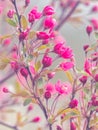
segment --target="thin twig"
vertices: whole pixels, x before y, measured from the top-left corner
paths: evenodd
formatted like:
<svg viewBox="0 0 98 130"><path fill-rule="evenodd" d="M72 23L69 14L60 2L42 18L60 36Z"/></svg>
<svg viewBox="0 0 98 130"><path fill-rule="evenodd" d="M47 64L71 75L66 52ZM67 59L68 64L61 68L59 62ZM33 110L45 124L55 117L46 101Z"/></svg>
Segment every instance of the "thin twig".
<svg viewBox="0 0 98 130"><path fill-rule="evenodd" d="M55 29L57 32L68 19L73 13L79 4L80 2L81 1L77 1L75 5L70 11L67 15L66 17L65 15L65 18L61 20L61 21L56 27Z"/></svg>
<svg viewBox="0 0 98 130"><path fill-rule="evenodd" d="M10 128L14 130L18 130L19 129L15 126L12 126L3 122L0 122L0 125L2 125L6 127Z"/></svg>
<svg viewBox="0 0 98 130"><path fill-rule="evenodd" d="M7 76L0 80L0 86L2 84L16 74L14 73L16 72L11 72L11 73L7 75Z"/></svg>

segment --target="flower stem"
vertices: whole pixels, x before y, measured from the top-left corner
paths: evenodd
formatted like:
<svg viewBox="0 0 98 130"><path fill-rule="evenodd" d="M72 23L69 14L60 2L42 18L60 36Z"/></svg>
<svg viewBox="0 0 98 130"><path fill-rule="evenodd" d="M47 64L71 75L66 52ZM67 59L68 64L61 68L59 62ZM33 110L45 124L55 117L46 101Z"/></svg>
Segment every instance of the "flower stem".
<svg viewBox="0 0 98 130"><path fill-rule="evenodd" d="M14 76L15 72L11 72L13 73L9 73L7 76L0 80L0 86L2 84L7 80L13 76Z"/></svg>
<svg viewBox="0 0 98 130"><path fill-rule="evenodd" d="M0 125L2 125L6 127L10 128L14 130L18 130L19 129L15 126L12 126L3 122L0 122Z"/></svg>

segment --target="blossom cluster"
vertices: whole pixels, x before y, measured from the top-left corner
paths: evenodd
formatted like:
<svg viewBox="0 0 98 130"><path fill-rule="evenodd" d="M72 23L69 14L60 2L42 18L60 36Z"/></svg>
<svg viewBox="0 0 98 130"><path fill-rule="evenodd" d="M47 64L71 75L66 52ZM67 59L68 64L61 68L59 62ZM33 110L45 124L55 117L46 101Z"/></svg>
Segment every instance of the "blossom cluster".
<svg viewBox="0 0 98 130"><path fill-rule="evenodd" d="M30 123L33 124L40 123L45 117L45 126L41 126L38 130L47 129L52 130L64 130L67 128L66 123L67 122L70 130L90 130L98 128L98 116L97 118L98 110L98 18L92 18L88 20L89 24L86 26L85 31L90 41L91 35L95 35L95 40L90 46L90 43L84 45L83 49L85 56L82 70L78 68L75 58L74 51L68 44L61 34L59 29L63 27L64 23L69 21L71 22L75 21L77 23L80 18L80 24L82 20L81 15L77 18L72 14L82 12L79 5L86 6L86 7L90 5L90 2L82 0L59 0L58 2L54 0L49 4L43 7L44 8L40 11L38 7L34 6L26 15L25 12L31 3L31 0L24 0L21 9L18 6L18 1L14 0L7 1L10 3L12 8L6 11L6 22L13 28L11 34L1 35L0 38L1 47L0 52L0 69L6 71L6 76L0 80L0 85L5 83L8 79L13 78L15 82L10 88L9 85L1 85L1 96L2 100L0 106L0 111L6 113L10 111L8 107L13 107L14 105L21 106L21 104L26 108L24 116L19 112L13 110L16 114L16 120L15 125L10 125L3 122L3 118L1 118L0 124L10 128L14 130L18 130L22 127ZM98 13L98 5L93 5L90 9L90 13ZM38 111L42 112L44 117L42 117L36 113L34 115L32 114L35 110L37 105L39 107ZM56 3L61 10L61 14L59 15L55 7ZM63 82L61 75L59 77L59 73L63 73L62 76L66 78ZM4 13L2 8L0 6L0 15ZM61 106L60 101L63 102L63 106ZM29 117L29 113L33 116ZM58 76L55 80L55 78L58 74Z"/></svg>

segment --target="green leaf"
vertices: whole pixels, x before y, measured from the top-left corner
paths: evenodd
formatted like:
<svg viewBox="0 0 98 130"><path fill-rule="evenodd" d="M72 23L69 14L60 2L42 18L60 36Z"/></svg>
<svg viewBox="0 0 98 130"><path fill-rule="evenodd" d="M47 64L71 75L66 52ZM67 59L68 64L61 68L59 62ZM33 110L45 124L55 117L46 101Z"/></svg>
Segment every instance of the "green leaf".
<svg viewBox="0 0 98 130"><path fill-rule="evenodd" d="M96 82L95 87L96 85L96 89L98 89L98 82Z"/></svg>
<svg viewBox="0 0 98 130"><path fill-rule="evenodd" d="M98 40L98 32L95 32L95 38L97 38Z"/></svg>
<svg viewBox="0 0 98 130"><path fill-rule="evenodd" d="M25 16L22 15L21 18L21 25L24 30L27 29L28 25L27 21L25 17Z"/></svg>
<svg viewBox="0 0 98 130"><path fill-rule="evenodd" d="M49 48L48 47L47 45L43 45L39 47L38 50L39 51Z"/></svg>
<svg viewBox="0 0 98 130"><path fill-rule="evenodd" d="M33 101L31 100L33 99L29 98L25 100L23 104L25 106L26 106Z"/></svg>
<svg viewBox="0 0 98 130"><path fill-rule="evenodd" d="M37 62L36 62L35 66L35 70L38 71L39 70L41 66L41 62L39 61Z"/></svg>
<svg viewBox="0 0 98 130"><path fill-rule="evenodd" d="M17 26L16 22L8 18L5 20L11 25L15 27L17 27Z"/></svg>
<svg viewBox="0 0 98 130"><path fill-rule="evenodd" d="M10 61L11 60L7 57L2 55L1 57L0 55L0 70L1 70L5 69L8 64Z"/></svg>
<svg viewBox="0 0 98 130"><path fill-rule="evenodd" d="M35 37L36 33L35 31L31 31L30 33L29 31L28 39L31 39Z"/></svg>
<svg viewBox="0 0 98 130"><path fill-rule="evenodd" d="M65 72L65 73L68 79L72 84L74 80L73 81L73 77L72 74L68 71Z"/></svg>

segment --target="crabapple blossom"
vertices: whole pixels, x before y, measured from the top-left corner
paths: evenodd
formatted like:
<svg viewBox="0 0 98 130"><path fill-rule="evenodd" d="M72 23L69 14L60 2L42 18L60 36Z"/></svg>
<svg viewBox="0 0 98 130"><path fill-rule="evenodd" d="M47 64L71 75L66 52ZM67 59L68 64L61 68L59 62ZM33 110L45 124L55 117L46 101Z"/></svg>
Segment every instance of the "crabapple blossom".
<svg viewBox="0 0 98 130"><path fill-rule="evenodd" d="M9 18L13 18L13 17L15 13L15 11L13 10L9 10L7 14L7 15Z"/></svg>
<svg viewBox="0 0 98 130"><path fill-rule="evenodd" d="M94 12L98 12L98 5L95 5L93 6L91 11Z"/></svg>
<svg viewBox="0 0 98 130"><path fill-rule="evenodd" d="M18 62L14 61L13 61L9 64L11 64L11 68L16 72L18 71L19 67L19 66Z"/></svg>
<svg viewBox="0 0 98 130"><path fill-rule="evenodd" d="M28 109L28 113L29 112L33 110L33 106L31 105L29 105L27 109Z"/></svg>
<svg viewBox="0 0 98 130"><path fill-rule="evenodd" d="M44 21L44 28L49 29L47 28L51 29L55 27L54 26L56 25L56 20L54 18L50 17L46 17L46 19Z"/></svg>
<svg viewBox="0 0 98 130"><path fill-rule="evenodd" d="M10 91L5 87L1 90L5 93L8 93Z"/></svg>
<svg viewBox="0 0 98 130"><path fill-rule="evenodd" d="M37 34L36 34L38 39L46 40L49 39L49 34L48 34L45 32L40 31L42 32L37 32Z"/></svg>
<svg viewBox="0 0 98 130"><path fill-rule="evenodd" d="M48 67L52 65L52 58L49 56L47 56L45 55L42 60L43 67Z"/></svg>
<svg viewBox="0 0 98 130"><path fill-rule="evenodd" d="M87 81L88 77L84 75L79 78L79 79L81 83L85 84Z"/></svg>
<svg viewBox="0 0 98 130"><path fill-rule="evenodd" d="M47 99L51 98L51 93L48 91L47 90L44 94L45 99L49 100Z"/></svg>
<svg viewBox="0 0 98 130"><path fill-rule="evenodd" d="M73 101L72 99L69 105L70 108L74 108L78 106L78 100L77 99L73 99Z"/></svg>
<svg viewBox="0 0 98 130"><path fill-rule="evenodd" d="M72 87L70 83L68 82L62 83L59 79L55 85L55 88L58 93L58 94L62 95L62 94L66 95L71 93L72 91Z"/></svg>
<svg viewBox="0 0 98 130"><path fill-rule="evenodd" d="M59 65L62 70L66 71L74 67L74 63L72 62L64 62Z"/></svg>
<svg viewBox="0 0 98 130"><path fill-rule="evenodd" d="M11 43L11 39L10 38L6 38L3 42L3 45L6 46L7 46Z"/></svg>
<svg viewBox="0 0 98 130"><path fill-rule="evenodd" d="M91 25L89 25L86 27L86 31L89 36L91 34L93 29Z"/></svg>
<svg viewBox="0 0 98 130"><path fill-rule="evenodd" d="M25 6L28 6L30 4L30 0L25 0Z"/></svg>
<svg viewBox="0 0 98 130"><path fill-rule="evenodd" d="M53 15L55 12L53 7L49 5L48 5L44 7L43 11L43 15Z"/></svg>
<svg viewBox="0 0 98 130"><path fill-rule="evenodd" d="M28 72L26 68L21 68L20 71L21 75L25 77L26 79L28 75Z"/></svg>
<svg viewBox="0 0 98 130"><path fill-rule="evenodd" d="M55 72L51 72L47 74L48 78L48 79L52 79L55 75Z"/></svg>
<svg viewBox="0 0 98 130"><path fill-rule="evenodd" d="M72 58L73 54L73 52L71 48L67 46L66 47L63 43L59 43L54 46L54 50L53 51L61 57L65 59L69 59Z"/></svg>
<svg viewBox="0 0 98 130"><path fill-rule="evenodd" d="M77 129L75 123L73 122L71 122L70 126L70 130L76 130Z"/></svg>
<svg viewBox="0 0 98 130"><path fill-rule="evenodd" d="M51 93L54 93L55 91L54 85L52 83L48 82L45 86L45 90Z"/></svg>
<svg viewBox="0 0 98 130"><path fill-rule="evenodd" d="M34 118L33 118L31 122L36 123L40 122L41 118L38 116Z"/></svg>
<svg viewBox="0 0 98 130"><path fill-rule="evenodd" d="M98 82L98 75L97 73L94 77L95 81Z"/></svg>
<svg viewBox="0 0 98 130"><path fill-rule="evenodd" d="M28 31L23 31L25 32L21 32L19 36L19 39L20 41L25 40L28 34Z"/></svg>

